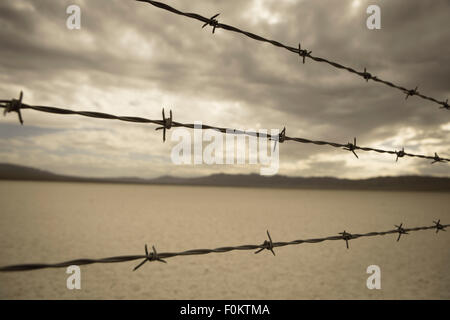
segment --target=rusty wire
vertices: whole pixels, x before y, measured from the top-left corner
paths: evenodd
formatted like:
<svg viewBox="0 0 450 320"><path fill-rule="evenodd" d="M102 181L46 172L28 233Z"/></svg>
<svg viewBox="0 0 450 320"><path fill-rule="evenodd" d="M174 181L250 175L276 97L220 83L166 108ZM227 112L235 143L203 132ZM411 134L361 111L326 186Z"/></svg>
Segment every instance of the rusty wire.
<svg viewBox="0 0 450 320"><path fill-rule="evenodd" d="M402 225L396 227L397 229L379 232L372 232L360 234L352 234L345 231L340 233L340 235L319 238L300 240L295 240L287 242L273 242L268 230L267 233L268 239L261 244L257 245L246 245L222 247L214 249L196 249L179 252L171 252L157 253L155 246L152 246L152 252L148 253L147 245L145 245L145 255L131 255L110 257L99 259L79 259L51 264L37 263L13 265L0 267L0 272L28 271L40 269L53 268L61 268L73 265L84 265L102 263L115 263L139 260L144 259L132 270L135 271L147 262L157 261L167 263L164 259L171 258L177 256L184 256L201 255L213 253L224 253L232 251L241 251L256 250L255 254L259 253L264 250L271 251L275 257L274 248L282 247L292 245L298 245L306 243L314 244L326 241L339 240L345 240L347 249L349 249L349 241L360 238L365 237L382 236L390 234L399 234L398 242L401 235L409 232L435 229L437 234L440 231L446 231L445 228L450 227L450 225L442 225L439 220L433 222L434 226L429 226L409 228L403 228Z"/></svg>
<svg viewBox="0 0 450 320"><path fill-rule="evenodd" d="M312 55L312 51L301 48L301 44L298 45L298 48L289 46L277 41L268 39L250 32L242 30L236 27L221 23L216 19L219 14L217 14L210 18L205 17L195 13L188 13L180 11L164 3L150 0L135 0L139 2L144 2L154 6L168 11L175 14L198 20L204 23L202 27L203 28L208 25L213 27L212 32L215 33L216 29L222 29L242 34L252 39L263 42L269 43L277 47L282 48L299 55L304 63L306 58L308 58L314 61L328 64L338 69L345 70L361 77L367 82L370 80L383 84L401 91L406 95L406 100L410 96L417 96L423 99L439 104L442 109L450 110L448 99L445 101L440 101L432 97L422 94L418 90L418 86L414 89L408 89L404 87L382 79L369 73L365 67L363 71L358 71L350 67L345 66L339 63L320 57Z"/></svg>
<svg viewBox="0 0 450 320"><path fill-rule="evenodd" d="M183 127L192 129L213 130L223 133L253 136L261 138L266 138L273 141L282 143L286 141L292 141L305 144L324 145L342 149L353 153L357 159L359 158L355 151L361 151L381 153L396 155L396 161L402 157L412 157L433 160L431 164L439 162L449 162L450 158L442 158L436 153L432 156L408 153L403 148L399 151L387 150L377 148L357 146L355 137L352 143L351 141L345 144L333 142L286 136L286 127L277 135L272 135L264 133L241 130L201 124L201 127L191 123L185 123L173 121L173 114L170 110L170 117L166 119L164 108L162 112L162 120L154 120L140 117L120 116L105 113L89 111L78 111L48 106L43 106L29 105L22 102L23 94L21 91L19 99L4 100L0 100L0 108L4 108L4 115L10 112L14 112L18 113L20 123L23 124L23 120L21 110L26 109L55 114L70 115L79 115L93 118L124 121L126 122L145 123L149 123L159 125L155 130L163 130L163 142L166 138L166 131L174 127Z"/></svg>

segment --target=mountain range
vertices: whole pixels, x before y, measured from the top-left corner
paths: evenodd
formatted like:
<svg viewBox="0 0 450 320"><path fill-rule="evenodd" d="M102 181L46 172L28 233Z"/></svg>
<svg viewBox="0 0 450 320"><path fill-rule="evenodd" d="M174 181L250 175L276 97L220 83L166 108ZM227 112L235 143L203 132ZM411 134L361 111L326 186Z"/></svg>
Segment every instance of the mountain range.
<svg viewBox="0 0 450 320"><path fill-rule="evenodd" d="M51 172L29 167L12 164L0 163L0 180L44 181L67 182L102 183L142 184L161 185L217 186L228 187L254 187L275 188L320 189L347 190L392 190L415 191L437 191L446 192L450 191L450 178L444 177L420 176L397 176L379 177L364 179L342 179L330 177L293 177L280 175L270 176L263 176L256 174L238 174L234 175L226 174L214 174L207 176L189 178L169 176L163 176L151 179L131 177L91 178L56 174Z"/></svg>

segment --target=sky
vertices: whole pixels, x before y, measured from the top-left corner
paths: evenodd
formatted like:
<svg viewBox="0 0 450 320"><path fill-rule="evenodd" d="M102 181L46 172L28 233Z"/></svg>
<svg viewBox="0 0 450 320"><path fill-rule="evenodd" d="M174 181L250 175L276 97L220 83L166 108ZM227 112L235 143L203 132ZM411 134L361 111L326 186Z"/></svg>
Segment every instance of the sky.
<svg viewBox="0 0 450 320"><path fill-rule="evenodd" d="M8 0L0 2L0 99L18 98L20 90L24 91L24 103L160 119L162 108L173 111L175 121L188 122L200 121L205 124L242 129L286 129L289 136L346 143L357 137L358 145L417 153L450 157L450 113L433 103L416 97L406 98L402 92L311 60L303 64L299 56L282 49L221 29L201 28L201 22L173 14L147 4L130 0ZM423 1L419 0L271 0L183 1L161 0L182 11L193 12L209 17L220 12L219 21L295 47L300 43L317 56L327 58L359 70L366 68L375 75L408 88L419 86L420 92L444 101L450 97L450 3L446 0ZM165 144L154 125L95 119L72 115L55 115L23 110L24 126L19 125L16 113L0 118L0 162L31 166L63 174L100 177L119 176L155 177L164 175L199 176L215 173L244 174L261 172L256 164L214 165L201 164L177 165L171 161L171 151L178 142L171 140L172 129ZM331 176L343 178L363 178L384 175L423 175L450 176L449 163L430 164L429 160L404 158L396 162L394 156L360 151L358 160L348 151L322 146L285 142L279 148L279 174L294 176ZM381 9L381 30L368 30L366 7L376 3ZM67 29L67 7L74 4L81 8L81 29Z"/></svg>

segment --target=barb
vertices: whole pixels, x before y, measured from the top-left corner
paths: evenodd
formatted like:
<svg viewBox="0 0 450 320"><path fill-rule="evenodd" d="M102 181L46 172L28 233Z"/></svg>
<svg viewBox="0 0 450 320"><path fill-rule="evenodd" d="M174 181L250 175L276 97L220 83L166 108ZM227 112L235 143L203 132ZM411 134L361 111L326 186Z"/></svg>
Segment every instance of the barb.
<svg viewBox="0 0 450 320"><path fill-rule="evenodd" d="M254 253L258 253L266 249L271 251L275 257L274 248L294 245L307 244L316 244L326 241L345 240L348 249L348 241L360 238L367 237L382 236L399 233L399 227L396 225L397 229L378 232L372 232L360 234L351 234L344 231L338 236L332 236L320 238L297 240L286 242L273 242L268 230L267 233L269 240L265 240L263 244L257 245L246 245L222 247L214 249L196 249L179 252L171 252L157 253L153 245L153 252L149 253L145 244L145 255L138 255L118 256L99 259L80 259L51 264L36 263L32 264L20 264L0 267L0 272L8 272L27 271L51 268L63 268L72 265L85 265L101 263L115 263L139 260L144 259L140 264L132 270L135 271L148 261L150 262L155 261L166 263L165 259L171 258L177 256L184 256L201 255L213 253L224 253L234 251L238 251L259 250ZM400 228L402 233L437 229L438 231L450 226L450 225L441 225L439 219L438 222L433 221L435 225L411 228Z"/></svg>
<svg viewBox="0 0 450 320"><path fill-rule="evenodd" d="M448 103L448 99L446 99L445 103L439 108L443 108L449 110L450 110L450 107Z"/></svg>
<svg viewBox="0 0 450 320"><path fill-rule="evenodd" d="M275 152L277 144L277 142L282 143L285 141L286 137L286 127L284 127L282 131L279 134L278 139L272 139L271 137L271 140L275 140L273 152Z"/></svg>
<svg viewBox="0 0 450 320"><path fill-rule="evenodd" d="M262 243L262 248L255 252L253 253L257 254L266 249L272 252L272 253L275 257L275 253L273 249L274 246L273 245L272 239L268 230L267 231L267 235L269 239L270 240L265 240L263 244Z"/></svg>
<svg viewBox="0 0 450 320"><path fill-rule="evenodd" d="M344 232L338 233L342 235L342 239L345 240L346 244L346 248L349 249L349 246L348 241L352 239L353 239L353 238L352 234L348 233L344 230Z"/></svg>
<svg viewBox="0 0 450 320"><path fill-rule="evenodd" d="M397 231L399 234L397 239L397 243L400 239L402 234L409 234L404 230L406 229L402 228L403 223L402 222L399 226L395 225L396 229L397 227Z"/></svg>
<svg viewBox="0 0 450 320"><path fill-rule="evenodd" d="M306 57L310 57L310 56L312 52L313 51L309 51L305 49L303 50L301 49L301 45L299 42L298 49L298 53L301 58L302 56L302 61L304 65L305 63L305 59Z"/></svg>
<svg viewBox="0 0 450 320"><path fill-rule="evenodd" d="M363 77L366 81L367 83L369 79L372 79L372 75L371 74L367 72L366 68L364 68Z"/></svg>
<svg viewBox="0 0 450 320"><path fill-rule="evenodd" d="M353 144L349 142L345 148L344 146L344 150L350 151L354 154L357 159L359 159L358 155L355 152L356 149L358 148L356 144L356 137L354 138L354 142Z"/></svg>
<svg viewBox="0 0 450 320"><path fill-rule="evenodd" d="M289 46L277 41L268 39L253 33L245 31L233 26L221 23L214 19L218 14L209 19L196 13L188 13L180 11L164 3L150 0L135 0L141 2L143 2L168 11L175 14L183 16L200 21L204 23L203 27L209 25L213 26L213 32L219 28L244 35L252 39L263 42L269 43L277 47L282 48L299 55L303 58L303 63L305 63L305 58L308 58L314 61L324 63L338 69L344 70L361 77L367 81L371 80L399 90L406 94L406 99L410 96L415 95L421 98L435 103L439 105L441 109L449 110L448 99L444 102L418 92L417 87L414 89L408 89L389 81L373 76L364 69L364 72L358 71L352 68L328 59L311 55L312 51L302 50L300 44L298 48Z"/></svg>
<svg viewBox="0 0 450 320"><path fill-rule="evenodd" d="M147 243L145 246L145 259L138 265L132 270L135 271L138 269L148 261L150 262L153 261L158 261L163 263L167 263L166 261L160 258L159 257L156 250L154 246L152 246L153 251L150 255L148 252Z"/></svg>
<svg viewBox="0 0 450 320"><path fill-rule="evenodd" d="M208 22L207 22L201 27L203 28L207 26L208 25L209 25L213 27L212 32L214 35L215 31L215 30L218 24L218 20L216 19L214 19L220 15L220 13L219 13L215 15L210 18Z"/></svg>
<svg viewBox="0 0 450 320"><path fill-rule="evenodd" d="M6 104L4 112L4 116L11 112L16 112L18 115L19 120L22 126L23 124L23 120L21 112L22 102L23 97L23 93L21 90L20 94L19 99L13 99L9 101L6 102Z"/></svg>
<svg viewBox="0 0 450 320"><path fill-rule="evenodd" d="M166 138L166 128L167 130L171 129L173 120L172 111L171 109L170 112L170 117L168 118L165 117L165 112L163 107L162 112L162 118L163 126L161 127L156 128L155 130L163 130L163 142L165 142Z"/></svg>
<svg viewBox="0 0 450 320"><path fill-rule="evenodd" d="M397 156L396 158L396 162L398 162L398 159L403 157L405 156L405 152L403 147L402 150L397 152L396 150L396 154Z"/></svg>
<svg viewBox="0 0 450 320"><path fill-rule="evenodd" d="M238 135L240 134L264 138L282 143L286 141L291 141L299 143L333 147L350 151L359 159L356 150L368 152L372 152L396 155L396 161L398 161L398 157L409 157L433 160L432 164L439 162L449 162L450 158L442 158L435 153L434 157L420 154L407 153L403 151L387 150L369 147L361 147L356 144L356 138L354 138L354 142L345 144L333 142L317 140L311 140L306 138L286 136L286 128L283 129L279 135L273 135L248 131L244 131L230 128L207 125L202 125L201 130L214 130L223 133L230 133ZM169 118L165 118L164 108L162 114L163 120L154 120L140 117L120 116L105 113L88 111L78 111L48 106L41 106L29 105L20 101L20 110L30 109L41 112L66 115L78 115L93 118L139 123L155 124L160 126L155 130L163 130L163 142L166 138L166 130L176 127L183 127L191 129L195 129L195 124L178 122L173 121L173 115L171 110ZM16 103L17 100L0 100L0 108L4 108L9 111L10 105ZM21 123L22 119L20 115Z"/></svg>
<svg viewBox="0 0 450 320"><path fill-rule="evenodd" d="M420 93L416 90L418 90L418 87L414 88L416 89L409 90L405 90L406 95L405 100L407 100L409 96L419 95L418 94Z"/></svg>
<svg viewBox="0 0 450 320"><path fill-rule="evenodd" d="M440 220L436 221L438 222L434 221L432 222L435 223L436 232L437 234L440 230L445 231L446 231L445 228L446 227L440 224Z"/></svg>
<svg viewBox="0 0 450 320"><path fill-rule="evenodd" d="M437 162L442 162L445 160L441 158L440 158L436 152L435 155L433 159L434 161L430 164L439 163Z"/></svg>

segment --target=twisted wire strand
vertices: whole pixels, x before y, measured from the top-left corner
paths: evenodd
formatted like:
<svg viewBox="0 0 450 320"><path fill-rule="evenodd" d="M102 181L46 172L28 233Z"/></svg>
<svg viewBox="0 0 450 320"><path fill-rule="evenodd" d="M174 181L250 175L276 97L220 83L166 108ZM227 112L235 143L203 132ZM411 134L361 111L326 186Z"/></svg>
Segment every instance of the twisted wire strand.
<svg viewBox="0 0 450 320"><path fill-rule="evenodd" d="M430 156L419 154L407 153L403 149L399 151L387 150L377 148L357 146L355 137L354 142L345 144L319 140L311 140L306 138L285 136L285 127L279 135L274 136L269 134L235 129L202 124L202 126L197 128L196 124L178 122L172 120L172 111L170 118L166 118L163 111L163 120L157 120L140 117L122 116L118 116L106 113L89 111L79 111L47 106L29 105L24 103L20 100L13 99L11 100L0 100L0 108L4 108L5 115L9 112L17 112L21 123L23 124L21 110L26 109L30 109L41 112L65 115L78 115L92 118L112 120L117 120L126 122L155 124L161 126L155 129L164 129L163 141L165 141L165 131L174 127L182 127L192 129L213 130L224 133L239 135L244 135L267 139L282 143L285 141L293 141L298 143L309 144L339 148L350 151L358 158L355 152L358 150L368 152L372 152L396 155L397 159L403 157L419 158L424 159L433 160L432 163L441 162L448 162L450 159L440 157L436 152L434 156ZM19 95L22 99L23 94Z"/></svg>
<svg viewBox="0 0 450 320"><path fill-rule="evenodd" d="M86 265L104 263L117 263L144 259L134 270L140 267L146 262L157 261L166 262L162 259L166 259L178 256L183 256L202 255L214 253L225 253L233 251L240 251L259 250L254 253L259 253L265 249L269 250L275 255L273 248L276 248L293 245L298 245L307 243L314 244L326 241L345 240L348 248L348 241L360 238L366 237L383 236L391 234L406 234L409 232L429 230L433 229L437 231L446 231L445 228L450 227L450 224L444 225L441 224L439 219L434 226L428 226L408 228L396 227L398 229L378 232L373 232L358 234L351 234L344 231L341 235L331 236L320 238L307 239L284 242L273 242L268 230L267 232L270 241L265 240L263 244L257 245L248 244L250 245L229 246L212 249L195 249L178 252L169 252L157 253L154 246L153 251L149 254L147 250L147 246L145 246L145 255L129 255L110 257L98 259L78 259L62 262L50 264L41 263L19 264L0 267L0 272L30 271L34 270L52 268L62 268L74 265Z"/></svg>
<svg viewBox="0 0 450 320"><path fill-rule="evenodd" d="M409 89L378 77L374 76L365 69L362 71L358 71L352 68L328 59L312 55L312 51L301 49L300 43L298 48L289 46L277 41L268 39L253 33L239 29L239 28L219 22L215 19L218 15L218 14L208 19L205 17L195 13L189 13L180 11L164 3L150 0L135 0L139 2L143 2L168 11L175 14L195 19L204 23L204 26L209 25L213 26L213 32L219 28L244 35L252 39L263 42L269 43L277 47L286 49L287 50L298 55L303 58L303 64L306 57L314 61L328 64L338 69L345 70L362 78L367 81L371 80L399 90L406 94L406 99L410 96L417 96L421 98L435 103L440 105L440 108L450 110L448 99L445 101L440 101L430 96L425 95L419 92L417 87L414 89Z"/></svg>

